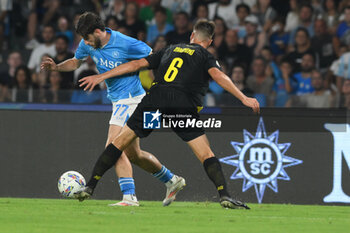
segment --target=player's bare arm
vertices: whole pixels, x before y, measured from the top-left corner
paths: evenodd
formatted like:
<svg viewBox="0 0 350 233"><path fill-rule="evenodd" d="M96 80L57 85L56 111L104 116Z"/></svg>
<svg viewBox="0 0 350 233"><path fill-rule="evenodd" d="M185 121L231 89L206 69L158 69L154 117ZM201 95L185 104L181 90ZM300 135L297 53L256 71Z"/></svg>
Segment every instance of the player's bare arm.
<svg viewBox="0 0 350 233"><path fill-rule="evenodd" d="M237 98L246 106L252 108L255 113L260 113L260 109L258 101L254 98L252 98L248 97L241 92L234 84L230 79L230 78L217 68L209 68L208 72L213 79L215 81L222 87Z"/></svg>
<svg viewBox="0 0 350 233"><path fill-rule="evenodd" d="M82 65L82 60L81 60L74 58L68 59L64 61L59 64L56 64L53 59L49 58L46 58L41 64L41 70L46 70L64 72L68 72L73 71L80 67L81 63Z"/></svg>
<svg viewBox="0 0 350 233"><path fill-rule="evenodd" d="M115 77L129 73L135 72L148 67L149 65L148 61L143 58L141 59L128 62L116 67L113 69L104 73L96 75L88 76L78 81L81 82L80 87L85 86L84 90L86 91L87 90L92 91L96 85L107 79Z"/></svg>

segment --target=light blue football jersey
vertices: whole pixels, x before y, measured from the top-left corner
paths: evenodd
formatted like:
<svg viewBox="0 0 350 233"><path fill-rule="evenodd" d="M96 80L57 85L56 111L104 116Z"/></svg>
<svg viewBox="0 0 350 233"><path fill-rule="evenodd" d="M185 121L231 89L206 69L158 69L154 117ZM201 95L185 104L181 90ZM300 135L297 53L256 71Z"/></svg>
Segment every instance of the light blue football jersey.
<svg viewBox="0 0 350 233"><path fill-rule="evenodd" d="M127 36L119 32L106 28L107 33L111 33L111 37L106 45L99 49L95 49L91 46L85 44L83 38L81 41L76 51L75 56L76 59L84 59L89 56L93 59L100 74L106 72L116 67L121 64L134 60L143 58L149 55L151 51L151 48L143 42ZM113 102L123 99L140 95L145 93L145 92L141 84L137 71L137 73L132 73L105 80L107 87L107 97Z"/></svg>

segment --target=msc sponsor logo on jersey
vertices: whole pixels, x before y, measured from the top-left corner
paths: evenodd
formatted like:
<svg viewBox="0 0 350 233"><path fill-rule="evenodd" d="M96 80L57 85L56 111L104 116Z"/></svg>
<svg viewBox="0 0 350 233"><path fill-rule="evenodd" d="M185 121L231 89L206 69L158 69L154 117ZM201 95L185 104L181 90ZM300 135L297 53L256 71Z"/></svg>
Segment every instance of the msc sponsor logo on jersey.
<svg viewBox="0 0 350 233"><path fill-rule="evenodd" d="M116 61L110 61L106 59L105 60L101 58L99 59L94 56L92 57L94 58L92 58L96 65L102 66L106 66L104 67L112 69L122 64L122 62L118 61L114 62Z"/></svg>
<svg viewBox="0 0 350 233"><path fill-rule="evenodd" d="M278 193L278 187L277 180L290 180L290 178L285 170L286 167L294 166L302 163L302 161L291 157L285 154L292 143L278 143L279 131L277 130L268 136L265 130L265 128L262 116L259 121L256 134L254 136L244 129L243 131L244 137L244 143L231 141L231 145L235 149L236 154L229 156L220 159L220 162L237 167L229 179L243 179L242 193L246 191L250 188L254 186L258 202L262 202L266 186L268 187L276 193Z"/></svg>
<svg viewBox="0 0 350 233"><path fill-rule="evenodd" d="M161 114L158 109L157 111L147 111L143 113L143 128L146 129L160 129L161 125Z"/></svg>

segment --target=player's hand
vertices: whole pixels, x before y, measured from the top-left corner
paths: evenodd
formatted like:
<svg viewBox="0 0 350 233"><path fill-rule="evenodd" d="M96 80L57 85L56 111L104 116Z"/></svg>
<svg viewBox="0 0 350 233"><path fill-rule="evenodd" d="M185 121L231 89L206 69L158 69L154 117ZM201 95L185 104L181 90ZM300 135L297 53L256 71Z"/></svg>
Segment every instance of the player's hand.
<svg viewBox="0 0 350 233"><path fill-rule="evenodd" d="M94 87L103 81L103 77L102 79L101 75L91 75L93 76L88 76L79 80L80 83L82 83L78 86L82 87L85 86L84 91L87 91L87 89L90 93L94 88Z"/></svg>
<svg viewBox="0 0 350 233"><path fill-rule="evenodd" d="M243 99L242 103L246 106L252 108L252 109L254 113L258 113L259 115L260 111L260 108L259 103L255 98L245 97L247 98Z"/></svg>
<svg viewBox="0 0 350 233"><path fill-rule="evenodd" d="M55 62L52 60L54 59L48 58L46 59L42 62L40 68L41 66L41 70L47 70L52 71L57 70L57 66Z"/></svg>

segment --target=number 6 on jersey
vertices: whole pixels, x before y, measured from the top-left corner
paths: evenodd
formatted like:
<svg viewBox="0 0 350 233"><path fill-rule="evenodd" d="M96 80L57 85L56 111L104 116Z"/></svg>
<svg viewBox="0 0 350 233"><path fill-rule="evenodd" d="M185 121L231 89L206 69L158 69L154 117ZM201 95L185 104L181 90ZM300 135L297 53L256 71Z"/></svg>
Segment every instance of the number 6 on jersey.
<svg viewBox="0 0 350 233"><path fill-rule="evenodd" d="M177 57L173 59L165 75L164 76L164 80L167 82L173 82L176 77L178 73L178 69L181 68L183 64L183 60L181 58Z"/></svg>

